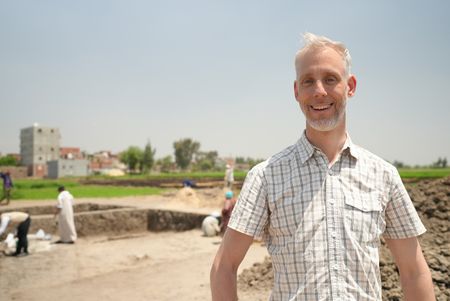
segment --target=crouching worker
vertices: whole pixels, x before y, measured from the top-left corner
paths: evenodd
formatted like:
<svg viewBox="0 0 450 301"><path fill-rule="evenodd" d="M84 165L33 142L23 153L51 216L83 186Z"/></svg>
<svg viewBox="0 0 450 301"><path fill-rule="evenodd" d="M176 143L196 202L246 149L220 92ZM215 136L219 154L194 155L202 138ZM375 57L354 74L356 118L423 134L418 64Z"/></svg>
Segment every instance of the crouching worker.
<svg viewBox="0 0 450 301"><path fill-rule="evenodd" d="M202 231L204 236L211 237L216 236L220 231L219 223L220 221L220 214L214 212L210 215L204 218L204 219L202 223Z"/></svg>
<svg viewBox="0 0 450 301"><path fill-rule="evenodd" d="M16 236L18 237L18 242L16 247L16 251L12 256L24 256L28 255L28 243L27 236L29 229L31 221L29 214L22 212L8 212L0 214L0 237L4 233L8 226L12 227L16 227L17 232Z"/></svg>

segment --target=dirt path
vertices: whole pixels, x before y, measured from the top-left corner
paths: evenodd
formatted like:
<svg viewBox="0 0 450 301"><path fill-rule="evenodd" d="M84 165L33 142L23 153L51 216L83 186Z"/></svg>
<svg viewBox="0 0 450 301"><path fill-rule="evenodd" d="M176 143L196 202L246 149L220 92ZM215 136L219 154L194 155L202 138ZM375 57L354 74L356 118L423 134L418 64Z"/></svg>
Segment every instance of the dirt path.
<svg viewBox="0 0 450 301"><path fill-rule="evenodd" d="M0 258L0 300L162 300L209 300L209 269L220 242L219 237L209 238L203 237L199 229L185 232L146 233L129 237L98 237L80 240L74 245L51 245L48 251L33 252L31 256L18 258L6 257ZM256 242L251 248L240 270L247 268L255 262L262 261L266 253L265 248ZM36 247L37 242L30 241Z"/></svg>
<svg viewBox="0 0 450 301"><path fill-rule="evenodd" d="M162 300L210 300L209 279L209 270L221 239L217 237L211 238L203 237L200 229L183 232L140 233L118 236L87 237L79 239L74 245L52 244L48 241L30 240L30 256L18 258L0 256L0 300L47 300ZM170 192L162 196L133 197L101 199L77 199L76 203L97 203L132 206L142 208L151 208L208 213L219 210L223 200L223 191L219 189L192 191L184 189ZM254 242L239 271L249 267L254 263L262 261L267 254L266 248ZM11 202L10 208L18 209L22 207L55 204L55 200ZM239 300L253 300L250 296Z"/></svg>

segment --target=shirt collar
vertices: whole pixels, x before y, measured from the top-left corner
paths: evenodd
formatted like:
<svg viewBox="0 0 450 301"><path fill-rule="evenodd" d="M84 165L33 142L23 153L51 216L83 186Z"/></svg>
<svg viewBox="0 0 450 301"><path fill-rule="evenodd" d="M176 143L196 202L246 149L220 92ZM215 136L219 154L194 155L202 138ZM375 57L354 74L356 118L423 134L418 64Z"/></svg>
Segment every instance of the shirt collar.
<svg viewBox="0 0 450 301"><path fill-rule="evenodd" d="M348 150L351 156L352 156L356 159L359 159L360 155L359 151L357 147L352 141L349 134L347 133L346 132L347 138L344 144L342 151Z"/></svg>
<svg viewBox="0 0 450 301"><path fill-rule="evenodd" d="M311 158L314 153L315 149L318 149L310 143L306 136L306 131L303 131L303 133L301 137L297 143L298 148L301 162L303 164L309 159ZM343 147L341 153L347 150L347 148L351 156L352 156L356 159L358 159L360 154L356 146L352 141L348 133L347 132L347 137Z"/></svg>
<svg viewBox="0 0 450 301"><path fill-rule="evenodd" d="M302 137L298 140L297 144L299 152L301 163L303 164L314 154L315 148L309 141L306 136L306 131L303 131Z"/></svg>

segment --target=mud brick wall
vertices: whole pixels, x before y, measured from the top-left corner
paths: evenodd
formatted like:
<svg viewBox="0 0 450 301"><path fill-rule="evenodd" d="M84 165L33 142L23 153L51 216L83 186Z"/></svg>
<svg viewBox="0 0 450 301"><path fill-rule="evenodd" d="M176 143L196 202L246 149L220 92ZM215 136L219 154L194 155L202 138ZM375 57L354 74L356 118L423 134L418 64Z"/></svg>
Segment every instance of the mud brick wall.
<svg viewBox="0 0 450 301"><path fill-rule="evenodd" d="M115 235L133 232L143 232L147 231L147 210L139 209L116 209L114 210L87 212L85 212L75 215L75 226L77 230L77 233L80 237L94 235Z"/></svg>
<svg viewBox="0 0 450 301"><path fill-rule="evenodd" d="M203 220L207 215L203 214L184 212L171 211L157 210L148 210L148 231L183 231L190 230L196 228L200 228Z"/></svg>
<svg viewBox="0 0 450 301"><path fill-rule="evenodd" d="M127 233L131 233L151 231L184 231L202 227L201 224L206 215L196 213L146 209L141 209L125 207L116 209L118 207L114 206L91 204L81 204L76 206L74 216L77 233L79 237L102 235L119 235ZM21 211L30 213L32 221L30 227L29 234L35 234L40 228L46 233L54 235L58 234L57 220L52 213L54 208L49 206L21 208Z"/></svg>

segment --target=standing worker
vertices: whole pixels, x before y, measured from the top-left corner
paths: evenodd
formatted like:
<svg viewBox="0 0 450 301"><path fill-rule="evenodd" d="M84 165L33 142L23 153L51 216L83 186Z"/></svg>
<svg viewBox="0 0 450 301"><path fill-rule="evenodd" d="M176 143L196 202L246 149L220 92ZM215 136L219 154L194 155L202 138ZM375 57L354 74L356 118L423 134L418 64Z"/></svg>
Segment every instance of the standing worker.
<svg viewBox="0 0 450 301"><path fill-rule="evenodd" d="M55 243L73 243L77 240L77 235L74 221L73 204L73 196L67 191L66 191L64 186L60 186L58 189L59 193L57 207L56 205L55 217L58 216L58 225L60 237L60 240Z"/></svg>
<svg viewBox="0 0 450 301"><path fill-rule="evenodd" d="M223 208L221 212L220 234L222 236L223 236L227 228L229 220L231 216L236 201L233 197L233 192L228 190L225 194L225 200Z"/></svg>
<svg viewBox="0 0 450 301"><path fill-rule="evenodd" d="M16 246L16 250L13 256L24 256L28 255L28 243L27 236L29 229L31 221L29 214L22 212L8 212L0 214L0 237L4 233L8 226L17 227L17 231L16 236L18 237L18 241Z"/></svg>
<svg viewBox="0 0 450 301"><path fill-rule="evenodd" d="M236 283L237 269L254 239L264 237L273 264L274 280L270 300L341 300L382 301L382 293L379 262L379 248L383 236L399 270L401 284L405 300L435 301L435 296L430 271L424 257L417 237L426 231L409 197L396 168L382 159L352 142L347 132L346 121L346 100L354 95L356 90L356 77L350 73L350 54L345 44L308 33L304 35L305 45L295 56L296 77L294 84L294 95L306 120L306 129L296 143L254 167L248 174L211 270L212 300L237 300Z"/></svg>
<svg viewBox="0 0 450 301"><path fill-rule="evenodd" d="M1 199L0 198L0 203L4 200L6 199L6 204L4 205L8 205L10 203L11 193L13 187L13 183L9 171L7 171L4 173L0 172L0 177L2 178L3 182L3 195Z"/></svg>
<svg viewBox="0 0 450 301"><path fill-rule="evenodd" d="M224 179L225 183L225 187L229 189L232 189L232 187L234 180L234 173L233 166L229 164L227 164L226 167L225 175Z"/></svg>

